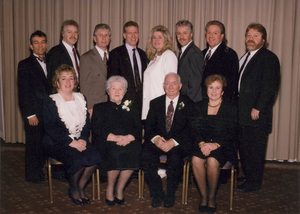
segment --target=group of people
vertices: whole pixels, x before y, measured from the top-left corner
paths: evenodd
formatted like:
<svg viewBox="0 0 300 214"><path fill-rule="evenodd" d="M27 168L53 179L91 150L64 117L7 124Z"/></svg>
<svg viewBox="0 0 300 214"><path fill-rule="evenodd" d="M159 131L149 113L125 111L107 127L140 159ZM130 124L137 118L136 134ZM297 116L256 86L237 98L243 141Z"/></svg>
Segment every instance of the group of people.
<svg viewBox="0 0 300 214"><path fill-rule="evenodd" d="M34 183L44 183L44 177L42 169L45 157L49 156L63 162L70 183L69 196L75 204L82 205L90 202L84 191L87 183L94 170L99 166L107 175L106 202L109 206L125 204L124 189L134 170L141 168L145 174L145 179L149 187L153 207L165 206L172 207L175 203L175 195L182 173L183 158L191 157L193 172L198 185L201 198L198 211L212 213L216 211L216 195L221 167L228 161L235 162L238 149L243 172L243 184L239 185L237 191L246 192L260 190L262 181L267 140L272 128L272 110L280 80L280 67L278 57L267 49L267 32L261 24L253 23L247 27L245 35L246 54L239 60L235 51L227 46L225 27L220 21L214 20L207 23L205 30L207 48L202 51L193 43L193 24L187 20L182 20L176 23L176 36L180 52L176 55L171 34L165 26L159 25L151 30L145 52L137 47L139 39L139 25L133 21L126 22L123 28L124 44L110 51L111 28L106 24L97 24L93 33L94 48L80 56L75 46L78 40L79 25L73 20L65 20L61 28L61 43L53 48L46 54L47 46L47 35L40 31L35 31L30 38L31 56L18 64L19 104L24 117L26 138L25 163L25 180ZM167 155L167 188L164 194L161 178L157 173L160 156ZM92 142L89 141L90 130L92 134Z"/></svg>

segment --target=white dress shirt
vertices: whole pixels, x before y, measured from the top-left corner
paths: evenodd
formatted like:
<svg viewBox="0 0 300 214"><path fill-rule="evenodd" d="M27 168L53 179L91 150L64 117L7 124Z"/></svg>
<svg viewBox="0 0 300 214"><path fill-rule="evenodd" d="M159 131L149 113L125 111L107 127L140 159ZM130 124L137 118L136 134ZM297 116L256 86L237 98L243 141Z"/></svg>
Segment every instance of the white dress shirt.
<svg viewBox="0 0 300 214"><path fill-rule="evenodd" d="M107 59L108 60L109 59L109 55L107 50L105 51L104 51L101 49L96 45L97 46L95 46L100 55L102 60L104 60L104 53L106 53Z"/></svg>
<svg viewBox="0 0 300 214"><path fill-rule="evenodd" d="M140 80L142 83L142 68L141 61L139 53L136 46L135 48L134 48L126 43L125 44L125 45L127 49L130 59L131 62L133 75L134 79L135 79L134 67L133 56L133 50L131 49L135 49L135 53L137 61L139 72Z"/></svg>
<svg viewBox="0 0 300 214"><path fill-rule="evenodd" d="M78 73L77 69L74 55L73 50L73 48L75 48L73 45L71 48L71 46L62 40L62 44L64 45L67 50L68 53L71 58L74 70L75 70L77 76L78 78ZM77 54L77 52L76 54L78 65L79 67L80 62L78 57ZM76 49L74 50L76 51Z"/></svg>

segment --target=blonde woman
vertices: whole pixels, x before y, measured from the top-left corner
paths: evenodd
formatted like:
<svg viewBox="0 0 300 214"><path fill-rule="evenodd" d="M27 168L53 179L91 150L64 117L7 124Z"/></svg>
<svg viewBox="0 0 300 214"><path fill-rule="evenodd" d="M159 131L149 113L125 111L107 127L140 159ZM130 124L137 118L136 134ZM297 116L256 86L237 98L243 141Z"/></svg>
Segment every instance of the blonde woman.
<svg viewBox="0 0 300 214"><path fill-rule="evenodd" d="M146 51L147 56L150 62L147 68L144 73L143 94L142 121L146 119L149 109L149 104L151 100L164 94L163 86L164 78L168 73L172 72L177 73L177 66L178 62L173 46L172 38L167 28L161 25L158 25L151 30L148 41Z"/></svg>

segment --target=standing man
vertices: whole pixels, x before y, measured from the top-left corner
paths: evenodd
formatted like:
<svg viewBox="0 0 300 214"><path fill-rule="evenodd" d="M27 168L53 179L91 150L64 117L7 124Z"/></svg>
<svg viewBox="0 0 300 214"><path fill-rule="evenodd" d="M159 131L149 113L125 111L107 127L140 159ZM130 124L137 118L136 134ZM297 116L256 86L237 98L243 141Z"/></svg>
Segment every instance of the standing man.
<svg viewBox="0 0 300 214"><path fill-rule="evenodd" d="M190 154L189 130L188 126L192 111L193 102L186 96L179 93L182 86L179 75L175 73L170 73L165 76L165 78L163 86L166 94L154 99L150 103L150 109L146 120L145 131L145 138L144 147L141 154L141 167L145 173L145 178L150 190L150 194L153 199L151 203L152 207L159 207L164 200L164 207L170 207L174 206L175 200L175 193L177 189L179 180L182 176L183 158ZM157 172L160 161L160 156L164 154L167 155L167 187L166 198L164 195L162 181Z"/></svg>
<svg viewBox="0 0 300 214"><path fill-rule="evenodd" d="M181 47L178 58L178 73L181 77L182 85L181 93L188 96L189 98L195 102L202 101L202 92L201 85L204 66L203 54L198 47L194 44L193 39L193 27L192 23L187 20L180 20L176 25L176 30L177 40Z"/></svg>
<svg viewBox="0 0 300 214"><path fill-rule="evenodd" d="M240 59L240 76L238 84L239 96L239 123L241 128L240 137L240 146L239 150L242 167L245 178L245 182L236 189L240 192L247 192L260 190L263 177L265 159L268 137L272 130L272 114L273 106L279 86L280 80L280 65L277 56L272 52L267 49L267 33L265 27L257 23L252 23L246 28L245 39L245 44L248 52Z"/></svg>
<svg viewBox="0 0 300 214"><path fill-rule="evenodd" d="M215 74L223 75L227 81L227 87L224 92L223 99L231 100L236 102L237 94L238 73L239 67L239 62L237 54L234 50L227 46L228 41L227 40L225 31L225 27L223 23L217 20L212 20L207 23L205 29L205 35L207 43L207 48L202 51L204 56L204 61L205 65L202 82L203 97L207 98L205 83L205 79L210 75Z"/></svg>
<svg viewBox="0 0 300 214"><path fill-rule="evenodd" d="M108 78L114 75L118 75L122 76L127 80L128 84L128 89L124 99L133 100L141 112L142 105L143 77L143 73L147 66L147 57L144 51L136 47L139 40L139 27L137 23L133 21L129 21L125 23L123 30L123 35L125 44L116 48L110 52L109 68L108 73Z"/></svg>
<svg viewBox="0 0 300 214"><path fill-rule="evenodd" d="M78 78L79 80L79 61L80 57L79 53L76 48L76 44L78 40L79 28L79 26L77 22L73 20L68 20L64 21L61 27L61 42L59 45L55 46L48 52L47 57L47 64L48 78L50 82L51 87L52 85L52 79L55 73L55 71L60 65L65 64L72 66L75 70Z"/></svg>
<svg viewBox="0 0 300 214"><path fill-rule="evenodd" d="M107 65L109 57L108 47L110 43L111 34L111 30L108 24L99 24L95 26L94 33L94 43L95 47L82 55L81 60L80 70L81 70L80 76L80 80L81 92L86 96L88 109L91 118L94 104L107 101L107 98L105 85L107 78Z"/></svg>
<svg viewBox="0 0 300 214"><path fill-rule="evenodd" d="M32 52L31 56L19 62L18 67L18 80L19 102L21 112L24 119L25 129L25 170L25 179L27 182L31 182L39 184L44 183L44 174L42 169L45 162L45 157L43 149L42 141L44 133L43 120L43 103L45 98L50 94L50 90L47 79L47 72L45 60L45 55L47 48L47 37L45 33L38 30L31 34L30 39L30 48Z"/></svg>

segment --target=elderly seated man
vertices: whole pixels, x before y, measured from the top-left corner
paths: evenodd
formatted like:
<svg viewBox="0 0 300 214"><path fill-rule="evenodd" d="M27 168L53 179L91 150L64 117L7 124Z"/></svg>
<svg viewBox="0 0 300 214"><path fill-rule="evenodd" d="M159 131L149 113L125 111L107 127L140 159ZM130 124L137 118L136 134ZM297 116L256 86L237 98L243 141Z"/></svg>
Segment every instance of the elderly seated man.
<svg viewBox="0 0 300 214"><path fill-rule="evenodd" d="M145 175L145 179L149 187L152 200L151 207L159 207L164 200L164 207L170 207L174 206L175 200L175 193L182 174L183 158L190 154L190 147L188 129L189 120L191 115L193 102L186 96L180 94L181 85L180 76L175 73L170 73L165 76L163 86L166 94L154 99L150 103L150 109L147 116L145 127L145 141L143 145L144 146L141 154L141 167L144 171ZM167 185L166 198L163 190L162 180L157 172L160 161L159 157L164 154L167 155Z"/></svg>

